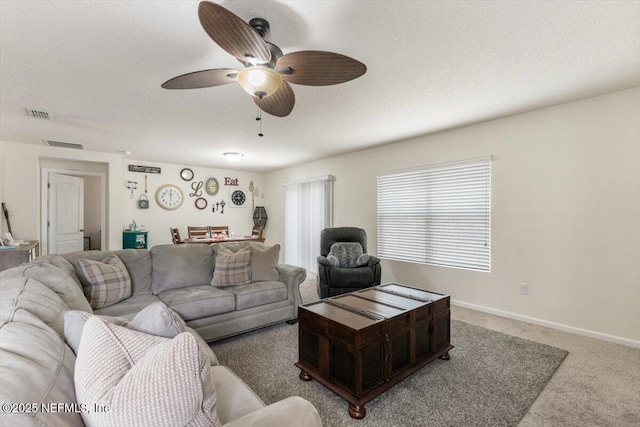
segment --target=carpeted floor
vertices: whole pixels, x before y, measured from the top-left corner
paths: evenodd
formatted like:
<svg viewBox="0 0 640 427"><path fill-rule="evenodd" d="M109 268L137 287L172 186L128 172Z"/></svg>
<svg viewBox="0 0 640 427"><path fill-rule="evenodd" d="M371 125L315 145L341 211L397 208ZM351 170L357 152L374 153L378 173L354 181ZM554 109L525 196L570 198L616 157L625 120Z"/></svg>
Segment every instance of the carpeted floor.
<svg viewBox="0 0 640 427"><path fill-rule="evenodd" d="M367 404L367 417L359 422L347 415L347 402L315 381L305 382L298 379L299 370L293 365L297 360L297 340L298 326L282 324L214 343L212 346L221 363L228 366L247 383L268 405L291 395L299 395L311 401L318 410L325 426L474 426L514 426L520 421L566 356L566 351L458 321L452 320L452 344L456 346L451 352L451 361L437 360ZM315 299L313 289L306 287L302 291L305 301Z"/></svg>

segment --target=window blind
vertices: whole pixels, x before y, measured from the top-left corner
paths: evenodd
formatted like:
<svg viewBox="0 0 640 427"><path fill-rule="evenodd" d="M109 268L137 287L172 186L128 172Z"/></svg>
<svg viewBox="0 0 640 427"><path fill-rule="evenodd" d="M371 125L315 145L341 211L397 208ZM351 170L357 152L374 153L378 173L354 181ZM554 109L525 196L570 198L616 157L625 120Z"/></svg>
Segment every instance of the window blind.
<svg viewBox="0 0 640 427"><path fill-rule="evenodd" d="M331 226L332 222L333 177L332 175L285 183L285 243L284 247L285 263L303 267L310 273L317 273L317 257L320 253L320 234L323 229Z"/></svg>
<svg viewBox="0 0 640 427"><path fill-rule="evenodd" d="M484 271L490 271L491 265L490 239L491 233L491 158L473 160L432 166L416 169L379 175L377 179L377 194L378 256L385 259L414 262Z"/></svg>

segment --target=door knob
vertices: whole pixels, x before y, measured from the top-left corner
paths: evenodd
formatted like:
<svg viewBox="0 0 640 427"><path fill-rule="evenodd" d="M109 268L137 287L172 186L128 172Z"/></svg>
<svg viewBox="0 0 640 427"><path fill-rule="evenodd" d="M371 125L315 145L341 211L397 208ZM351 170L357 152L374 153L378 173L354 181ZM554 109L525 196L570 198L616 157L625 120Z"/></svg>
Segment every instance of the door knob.
<svg viewBox="0 0 640 427"><path fill-rule="evenodd" d="M86 231L83 229L78 230L81 232L82 232Z"/></svg>

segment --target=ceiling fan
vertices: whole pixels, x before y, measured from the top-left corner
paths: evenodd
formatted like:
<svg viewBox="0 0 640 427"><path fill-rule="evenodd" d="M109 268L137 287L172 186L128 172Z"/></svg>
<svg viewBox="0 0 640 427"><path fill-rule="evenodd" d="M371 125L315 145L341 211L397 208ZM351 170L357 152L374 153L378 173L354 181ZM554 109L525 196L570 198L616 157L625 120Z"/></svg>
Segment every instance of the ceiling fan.
<svg viewBox="0 0 640 427"><path fill-rule="evenodd" d="M366 65L356 60L340 54L323 51L301 51L285 54L274 44L266 41L270 30L269 23L263 18L252 18L248 24L236 15L220 5L212 2L204 1L199 4L198 13L199 19L205 31L217 44L230 54L236 57L245 67L239 71L234 69L222 68L198 71L178 76L163 83L162 87L166 89L190 89L212 87L238 82L244 90L248 92L261 110L274 116L283 117L289 115L295 105L295 96L289 83L316 86L334 85L357 78L366 72Z"/></svg>

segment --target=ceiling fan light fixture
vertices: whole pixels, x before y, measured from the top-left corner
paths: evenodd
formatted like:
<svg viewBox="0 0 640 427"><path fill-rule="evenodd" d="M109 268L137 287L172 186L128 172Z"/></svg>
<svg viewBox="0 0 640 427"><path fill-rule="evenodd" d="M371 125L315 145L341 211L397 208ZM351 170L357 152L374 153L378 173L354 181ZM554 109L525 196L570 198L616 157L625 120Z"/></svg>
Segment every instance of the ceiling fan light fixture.
<svg viewBox="0 0 640 427"><path fill-rule="evenodd" d="M251 95L261 99L274 93L280 88L283 80L281 76L275 70L268 68L255 66L246 68L240 71L237 76L237 81L245 91Z"/></svg>
<svg viewBox="0 0 640 427"><path fill-rule="evenodd" d="M223 155L227 160L233 162L237 162L241 160L244 156L244 154L236 152L227 152L223 153Z"/></svg>

